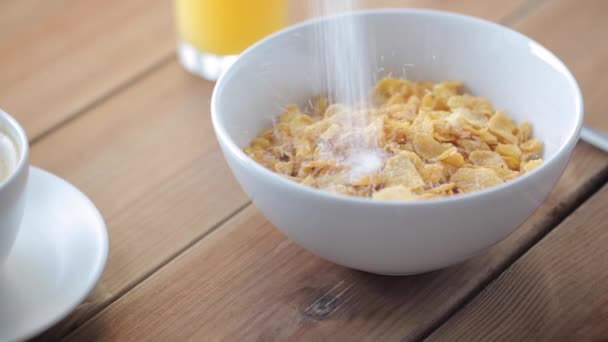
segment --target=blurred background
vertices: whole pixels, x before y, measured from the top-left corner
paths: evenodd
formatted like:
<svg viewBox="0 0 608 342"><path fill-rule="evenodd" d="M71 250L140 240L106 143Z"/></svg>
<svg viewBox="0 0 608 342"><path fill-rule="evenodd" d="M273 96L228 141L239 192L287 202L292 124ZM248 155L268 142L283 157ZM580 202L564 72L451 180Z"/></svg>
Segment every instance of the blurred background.
<svg viewBox="0 0 608 342"><path fill-rule="evenodd" d="M0 34L0 104L9 112L18 113L30 135L36 136L89 105L90 93L96 94L98 101L123 87L160 65L174 59L176 54L176 27L173 0L1 0L0 5L0 20L2 27ZM608 1L600 0L449 0L363 0L364 7L406 7L429 8L454 11L481 17L509 26L530 36L554 51L573 70L584 91L587 124L608 131L608 120L602 120L605 110L603 96L607 92L608 70L608 43L606 45ZM289 22L293 23L313 16L306 0L290 0ZM39 104L44 104L45 111L40 113Z"/></svg>

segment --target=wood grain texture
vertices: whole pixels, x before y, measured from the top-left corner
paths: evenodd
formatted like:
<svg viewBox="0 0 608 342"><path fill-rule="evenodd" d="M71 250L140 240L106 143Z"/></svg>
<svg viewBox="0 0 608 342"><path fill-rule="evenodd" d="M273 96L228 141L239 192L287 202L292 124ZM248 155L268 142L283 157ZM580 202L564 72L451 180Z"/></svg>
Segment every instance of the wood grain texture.
<svg viewBox="0 0 608 342"><path fill-rule="evenodd" d="M147 70L172 54L175 44L172 16L171 0L53 0L8 0L0 2L0 48L0 107L11 113L21 122L32 139L91 105L121 85Z"/></svg>
<svg viewBox="0 0 608 342"><path fill-rule="evenodd" d="M547 1L537 7L517 24L515 28L535 39L550 49L567 64L577 79L582 89L585 103L585 120L587 124L608 132L608 121L607 114L608 108L605 104L605 97L608 90L608 46L606 42L608 34L608 21L604 19L608 11L608 1L600 0L586 0L582 1L566 0Z"/></svg>
<svg viewBox="0 0 608 342"><path fill-rule="evenodd" d="M520 9L526 9L537 0L526 0L504 1L492 0L488 1L478 0L358 0L353 2L357 7L366 8L428 8L432 9L450 11L481 17L493 21L501 21L513 14L521 14ZM319 0L291 0L291 5L293 21L298 21L315 16L319 15L319 8L315 7Z"/></svg>
<svg viewBox="0 0 608 342"><path fill-rule="evenodd" d="M45 336L57 336L77 325L138 282L203 235L215 225L247 202L224 162L211 127L209 108L209 97L213 84L186 74L174 60L145 79L41 140L31 150L32 163L66 178L91 197L105 218L109 230L110 248L108 263L97 290L72 316Z"/></svg>
<svg viewBox="0 0 608 342"><path fill-rule="evenodd" d="M476 298L430 337L431 341L608 341L608 213L605 209L608 202L608 185L601 190L508 269Z"/></svg>
<svg viewBox="0 0 608 342"><path fill-rule="evenodd" d="M254 207L250 207L188 250L110 306L71 336L71 340L93 340L97 338L116 340L318 340L395 341L416 339L425 335L501 270L529 244L542 235L561 218L560 213L576 205L589 189L597 185L599 175L605 178L608 157L582 143L576 149L573 159L559 184L546 202L519 230L484 254L460 265L440 271L413 277L385 277L354 271L332 264L312 255L288 240L261 216Z"/></svg>

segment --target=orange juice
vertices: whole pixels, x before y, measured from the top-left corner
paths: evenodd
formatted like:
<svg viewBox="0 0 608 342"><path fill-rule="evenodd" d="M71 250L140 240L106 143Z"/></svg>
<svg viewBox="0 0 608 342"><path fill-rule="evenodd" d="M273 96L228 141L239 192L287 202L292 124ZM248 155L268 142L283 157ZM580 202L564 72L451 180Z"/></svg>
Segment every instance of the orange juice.
<svg viewBox="0 0 608 342"><path fill-rule="evenodd" d="M182 40L190 44L201 52L219 55L232 55L240 53L251 44L286 25L288 13L287 6L288 0L175 0L175 9L178 32Z"/></svg>

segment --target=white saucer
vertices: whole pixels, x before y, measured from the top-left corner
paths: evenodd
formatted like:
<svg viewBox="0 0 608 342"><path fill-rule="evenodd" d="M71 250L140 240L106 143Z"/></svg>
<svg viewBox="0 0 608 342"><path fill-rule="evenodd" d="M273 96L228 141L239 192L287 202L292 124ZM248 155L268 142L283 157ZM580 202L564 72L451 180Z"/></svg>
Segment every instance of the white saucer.
<svg viewBox="0 0 608 342"><path fill-rule="evenodd" d="M108 239L105 224L99 212L90 200L71 184L41 169L31 167L27 190L27 197L23 222L16 242L4 266L0 266L0 341L22 340L36 335L48 328L69 314L87 295L91 291L98 280L105 266L108 249Z"/></svg>

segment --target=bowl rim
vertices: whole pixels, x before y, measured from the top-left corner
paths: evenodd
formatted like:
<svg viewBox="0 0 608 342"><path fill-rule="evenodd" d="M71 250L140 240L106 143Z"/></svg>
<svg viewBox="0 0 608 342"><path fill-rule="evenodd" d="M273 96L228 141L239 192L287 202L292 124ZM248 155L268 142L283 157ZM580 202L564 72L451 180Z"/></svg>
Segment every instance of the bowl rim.
<svg viewBox="0 0 608 342"><path fill-rule="evenodd" d="M19 122L12 116L4 110L0 109L0 131L3 128L7 130L11 130L15 132L17 136L9 136L17 146L19 157L19 161L17 165L8 177L0 181L0 193L11 184L13 184L18 177L23 174L25 168L29 168L29 141L26 132Z"/></svg>
<svg viewBox="0 0 608 342"><path fill-rule="evenodd" d="M243 51L229 69L220 76L213 90L211 101L211 119L218 141L237 159L244 164L245 168L263 177L267 177L270 182L312 196L316 196L326 200L338 201L369 206L394 207L416 207L464 201L488 197L507 188L529 181L535 175L549 169L565 153L569 154L577 142L582 128L584 112L583 98L579 85L572 73L562 60L549 50L533 39L517 31L503 25L484 19L468 15L446 11L426 9L400 8L381 8L355 11L310 19L287 27L264 38ZM276 38L299 30L304 27L316 25L328 21L336 20L342 17L353 16L392 15L390 14L411 15L422 15L455 19L483 25L504 31L526 41L533 47L540 50L546 56L553 60L552 67L560 70L574 91L574 97L576 124L569 132L567 137L554 154L543 162L539 167L514 179L499 185L472 192L450 196L426 199L404 201L390 200L377 200L366 197L359 197L329 192L301 184L288 179L266 168L247 155L234 141L221 123L218 102L218 98L228 79L232 77L235 70L234 66L240 63L261 46L268 44Z"/></svg>

